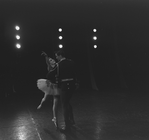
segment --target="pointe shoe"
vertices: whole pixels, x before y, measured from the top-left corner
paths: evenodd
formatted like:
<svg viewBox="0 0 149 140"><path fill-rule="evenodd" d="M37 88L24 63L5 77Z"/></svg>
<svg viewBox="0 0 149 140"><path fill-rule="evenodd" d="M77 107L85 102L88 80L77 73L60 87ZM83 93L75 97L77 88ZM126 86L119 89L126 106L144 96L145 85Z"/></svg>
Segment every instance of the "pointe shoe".
<svg viewBox="0 0 149 140"><path fill-rule="evenodd" d="M53 121L55 126L57 127L55 128L58 128L58 124L55 116L52 120Z"/></svg>

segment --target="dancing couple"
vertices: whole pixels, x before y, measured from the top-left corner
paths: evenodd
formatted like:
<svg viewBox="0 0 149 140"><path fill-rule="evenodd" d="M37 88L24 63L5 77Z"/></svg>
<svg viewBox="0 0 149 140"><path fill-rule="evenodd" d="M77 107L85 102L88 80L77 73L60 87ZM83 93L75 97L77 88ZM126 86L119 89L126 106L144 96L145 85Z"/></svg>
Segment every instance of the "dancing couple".
<svg viewBox="0 0 149 140"><path fill-rule="evenodd" d="M44 55L46 60L48 72L46 79L39 79L37 82L37 87L42 91L45 93L43 99L42 98L40 105L36 108L39 109L41 108L43 103L46 99L48 95L53 95L53 118L52 120L57 128L58 128L58 122L57 118L58 112L58 105L59 101L61 102L63 111L65 126L63 129L64 130L69 130L71 126L72 126L75 124L74 120L72 107L70 103L70 100L76 88L76 79L74 62L72 60L65 58L65 55L63 51L62 50L58 50L60 51L55 52L55 56L58 61L56 64L56 61L53 59L48 57L48 55L44 52L41 54Z"/></svg>

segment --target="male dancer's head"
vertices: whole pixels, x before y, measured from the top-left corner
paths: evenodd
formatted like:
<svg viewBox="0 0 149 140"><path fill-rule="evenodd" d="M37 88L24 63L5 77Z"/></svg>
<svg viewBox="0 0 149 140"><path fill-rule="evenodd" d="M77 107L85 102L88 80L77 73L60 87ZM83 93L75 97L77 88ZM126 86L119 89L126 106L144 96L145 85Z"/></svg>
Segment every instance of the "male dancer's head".
<svg viewBox="0 0 149 140"><path fill-rule="evenodd" d="M65 58L65 54L63 50L58 50L60 51L55 52L56 59L59 61L61 61L61 59Z"/></svg>

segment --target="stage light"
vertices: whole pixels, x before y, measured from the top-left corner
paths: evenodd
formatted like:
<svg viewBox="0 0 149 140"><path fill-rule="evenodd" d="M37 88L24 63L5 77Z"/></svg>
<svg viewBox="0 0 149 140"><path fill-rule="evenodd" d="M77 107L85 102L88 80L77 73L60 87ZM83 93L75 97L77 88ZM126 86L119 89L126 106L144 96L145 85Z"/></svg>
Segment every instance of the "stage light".
<svg viewBox="0 0 149 140"><path fill-rule="evenodd" d="M61 36L59 36L59 39L62 40L64 38Z"/></svg>
<svg viewBox="0 0 149 140"><path fill-rule="evenodd" d="M97 36L93 36L93 40L97 40Z"/></svg>
<svg viewBox="0 0 149 140"><path fill-rule="evenodd" d="M95 50L97 47L97 45L94 45Z"/></svg>
<svg viewBox="0 0 149 140"><path fill-rule="evenodd" d="M63 48L63 45L61 44L59 44L59 48Z"/></svg>
<svg viewBox="0 0 149 140"><path fill-rule="evenodd" d="M16 26L15 27L16 30L20 30L20 28L18 25Z"/></svg>
<svg viewBox="0 0 149 140"><path fill-rule="evenodd" d="M58 31L61 32L62 32L62 28L59 28Z"/></svg>
<svg viewBox="0 0 149 140"><path fill-rule="evenodd" d="M20 49L21 48L21 44L17 43L16 46L17 49Z"/></svg>
<svg viewBox="0 0 149 140"><path fill-rule="evenodd" d="M97 32L97 29L93 29L93 32Z"/></svg>
<svg viewBox="0 0 149 140"><path fill-rule="evenodd" d="M20 35L16 35L16 39L19 40L20 39Z"/></svg>

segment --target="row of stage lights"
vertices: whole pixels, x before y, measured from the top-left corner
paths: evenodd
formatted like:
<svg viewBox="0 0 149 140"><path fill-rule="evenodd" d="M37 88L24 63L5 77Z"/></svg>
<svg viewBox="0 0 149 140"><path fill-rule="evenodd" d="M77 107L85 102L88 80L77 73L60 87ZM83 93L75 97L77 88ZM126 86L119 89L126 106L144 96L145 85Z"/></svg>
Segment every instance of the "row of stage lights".
<svg viewBox="0 0 149 140"><path fill-rule="evenodd" d="M93 33L94 35L93 36L93 40L94 42L93 46L96 50L97 46L97 29L93 29Z"/></svg>
<svg viewBox="0 0 149 140"><path fill-rule="evenodd" d="M21 47L20 38L21 40L20 32L20 28L17 24L15 27L16 33L16 37L15 35L16 41L16 46L15 44L16 48L20 49ZM92 38L94 42L93 46L96 50L97 46L97 29L93 29L93 37ZM58 29L60 35L58 36L59 42L60 42L58 46L59 48L63 48L62 39L63 41L62 31L64 30L61 28Z"/></svg>
<svg viewBox="0 0 149 140"><path fill-rule="evenodd" d="M62 39L63 41L62 30L63 32L62 28L59 28L58 30L60 34L58 38L60 43L58 46L60 49L63 48Z"/></svg>
<svg viewBox="0 0 149 140"><path fill-rule="evenodd" d="M93 46L96 50L97 46L97 29L94 28L93 30L93 34L94 34L92 38L94 42ZM60 43L63 38L62 34L61 36L60 34L59 37L58 36ZM58 30L61 35L63 30L62 29L62 28L59 28ZM63 44L61 42L59 45L59 48L63 48Z"/></svg>
<svg viewBox="0 0 149 140"><path fill-rule="evenodd" d="M20 38L21 40L20 32L20 28L17 24L15 27L16 33L15 37L16 41L16 45L15 43L16 48L20 49L21 47Z"/></svg>

